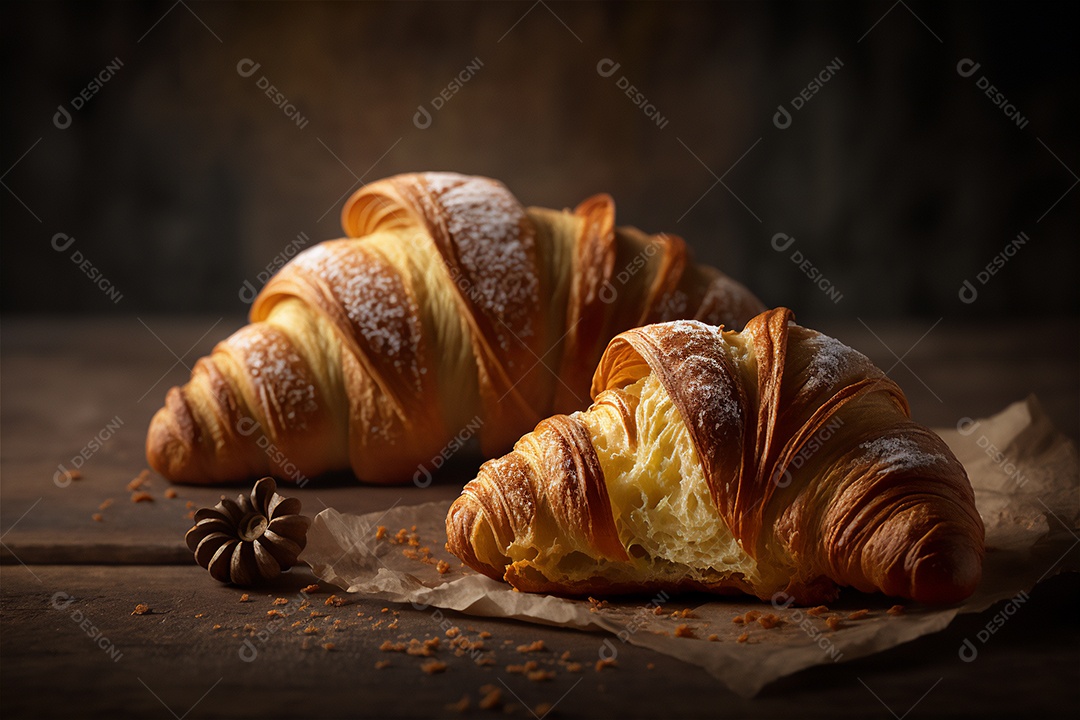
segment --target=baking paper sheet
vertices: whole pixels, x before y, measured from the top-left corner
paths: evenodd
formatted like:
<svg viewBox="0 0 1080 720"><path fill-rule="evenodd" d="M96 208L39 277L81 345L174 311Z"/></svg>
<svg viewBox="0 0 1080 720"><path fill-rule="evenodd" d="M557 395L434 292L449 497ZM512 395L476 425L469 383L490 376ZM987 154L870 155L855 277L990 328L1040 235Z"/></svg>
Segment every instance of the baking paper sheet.
<svg viewBox="0 0 1080 720"><path fill-rule="evenodd" d="M908 603L899 616L886 612L896 601L847 590L828 610L842 619L839 629L829 630L823 617L810 617L806 608L782 607L748 598L714 600L702 595L673 598L662 596L615 600L600 608L587 601L517 592L466 567L444 549L447 502L429 503L358 516L327 509L315 517L302 558L321 579L348 590L391 601L449 609L472 615L515 618L523 621L609 632L597 638L597 658L616 658L621 643L638 644L701 666L735 692L748 698L776 679L814 665L843 661L878 652L946 627L958 613L979 612L1000 601L1010 599L1013 609L1020 612L1032 587L1053 574L1079 570L1080 482L1076 447L1055 430L1032 396L987 419L962 419L956 428L937 430L967 469L986 528L987 550L982 582L975 594L959 607L933 608ZM421 545L431 551L427 563L406 555L419 549L392 540L397 530L415 527ZM784 623L769 630L756 623L734 624L731 619L750 610L778 615ZM870 611L865 618L850 620L846 616L862 608ZM675 628L685 625L692 637L675 636ZM437 571L438 559L451 565L445 575ZM386 538L375 539L379 525L389 528ZM671 617L672 611L688 609L688 617Z"/></svg>

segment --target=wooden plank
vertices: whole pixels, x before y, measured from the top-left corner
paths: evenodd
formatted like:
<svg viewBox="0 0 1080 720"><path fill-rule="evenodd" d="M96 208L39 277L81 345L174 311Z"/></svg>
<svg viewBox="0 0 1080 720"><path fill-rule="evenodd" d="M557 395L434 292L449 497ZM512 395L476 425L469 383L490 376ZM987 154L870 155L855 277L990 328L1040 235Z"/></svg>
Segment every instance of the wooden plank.
<svg viewBox="0 0 1080 720"><path fill-rule="evenodd" d="M864 659L815 667L777 682L752 701L739 698L698 668L603 635L432 612L394 604L384 615L380 603L351 596L343 607L325 606L326 590L312 596L312 607L290 617L325 611L327 618L309 618L293 629L289 618L271 633L267 610L293 610L297 591L313 579L305 573L289 573L270 589L250 593L253 603L238 603L242 591L218 584L198 567L3 567L4 644L0 645L0 690L4 718L71 716L220 718L225 717L414 717L455 716L445 705L470 695L469 717L495 716L476 707L482 685L491 684L501 689L504 703L497 714L528 719L539 703L553 703L557 718L600 717L786 717L859 718L901 716L919 717L957 715L992 717L1022 713L1026 717L1061 717L1080 704L1080 684L1061 680L1075 673L1080 645L1080 620L1074 610L1080 575L1059 576L1046 582L980 648L975 662L960 661L957 650L991 621L999 607L977 616L963 616L944 631ZM447 646L446 627L455 626L475 640L481 631L493 634L483 642L494 651L495 665L479 666L469 657L456 657ZM441 637L435 657L449 666L443 674L427 675L419 667L427 658L379 651L383 641L403 642ZM532 659L555 673L552 679L535 683L505 668ZM598 672L592 667L601 654L611 656L605 639L614 643L618 666ZM564 651L584 666L581 673L570 673L556 660ZM546 650L525 656L516 647L542 639ZM154 614L131 616L135 604L148 603ZM270 604L275 596L291 599L285 607ZM377 660L390 660L390 668L375 670ZM397 629L386 628L396 611Z"/></svg>

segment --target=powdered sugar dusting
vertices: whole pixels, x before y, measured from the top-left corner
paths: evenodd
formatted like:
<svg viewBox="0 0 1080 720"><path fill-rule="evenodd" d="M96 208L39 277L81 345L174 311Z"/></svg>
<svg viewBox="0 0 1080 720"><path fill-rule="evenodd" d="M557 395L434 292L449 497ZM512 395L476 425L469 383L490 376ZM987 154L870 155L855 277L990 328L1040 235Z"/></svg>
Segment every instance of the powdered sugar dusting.
<svg viewBox="0 0 1080 720"><path fill-rule="evenodd" d="M811 333L804 342L804 347L812 353L806 368L806 380L803 388L810 392L818 392L832 387L839 383L843 377L865 368L870 363L865 356L832 337L818 333Z"/></svg>
<svg viewBox="0 0 1080 720"><path fill-rule="evenodd" d="M423 177L428 190L442 210L445 225L457 250L463 273L455 282L475 304L494 319L501 349L509 351L514 335L525 339L533 335L532 316L538 309L539 280L534 265L534 241L525 213L514 197L502 186L487 179L447 173L428 173Z"/></svg>
<svg viewBox="0 0 1080 720"><path fill-rule="evenodd" d="M902 436L883 436L861 443L859 447L869 454L877 457L878 463L886 466L882 472L908 471L947 462L947 458L943 455L936 453L927 453L913 438Z"/></svg>
<svg viewBox="0 0 1080 720"><path fill-rule="evenodd" d="M254 384L265 387L278 409L282 421L292 428L299 430L307 430L307 416L318 410L315 386L305 371L306 363L283 333L265 322L245 327L229 338L228 344L241 355Z"/></svg>
<svg viewBox="0 0 1080 720"><path fill-rule="evenodd" d="M372 359L398 376L417 392L421 392L421 370L418 363L422 333L422 326L412 296L408 293L396 268L379 253L356 240L325 242L302 253L293 261L298 267L315 274L327 284L344 309L353 329Z"/></svg>

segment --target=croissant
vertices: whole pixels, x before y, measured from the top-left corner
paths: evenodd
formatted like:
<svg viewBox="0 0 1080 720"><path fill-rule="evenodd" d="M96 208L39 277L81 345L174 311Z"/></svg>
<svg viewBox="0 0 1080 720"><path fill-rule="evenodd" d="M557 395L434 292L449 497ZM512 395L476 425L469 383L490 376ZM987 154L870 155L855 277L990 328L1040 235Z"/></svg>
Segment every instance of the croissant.
<svg viewBox="0 0 1080 720"><path fill-rule="evenodd" d="M953 603L970 595L980 581L984 530L964 468L936 434L911 420L903 391L864 356L832 338L794 324L792 311L781 308L760 313L739 333L688 320L656 324L622 333L608 345L592 381L593 405L585 411L545 419L504 457L486 462L450 508L446 521L448 549L475 570L525 591L578 595L696 590L722 594L743 593L810 604L834 599L841 585L929 603Z"/></svg>
<svg viewBox="0 0 1080 720"><path fill-rule="evenodd" d="M410 482L474 434L487 458L505 452L518 437L552 412L569 412L587 406L590 375L607 341L624 329L650 322L686 317L741 326L764 307L748 290L715 269L693 263L681 238L614 227L614 203L606 194L587 199L572 212L522 207L503 185L491 179L448 173L398 175L363 187L345 204L341 218L347 238L323 242L298 254L265 285L252 305L249 324L215 347L211 355L198 361L186 386L171 389L149 427L145 451L152 467L170 480L194 483L228 482L269 475L302 482L312 475L350 468L360 480L375 483Z"/></svg>

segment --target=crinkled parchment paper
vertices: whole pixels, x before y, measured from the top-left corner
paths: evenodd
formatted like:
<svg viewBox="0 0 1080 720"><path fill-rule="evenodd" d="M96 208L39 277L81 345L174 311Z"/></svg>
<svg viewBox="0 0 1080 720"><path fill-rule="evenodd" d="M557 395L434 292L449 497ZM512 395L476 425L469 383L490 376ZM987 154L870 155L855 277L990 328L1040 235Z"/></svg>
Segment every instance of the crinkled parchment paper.
<svg viewBox="0 0 1080 720"><path fill-rule="evenodd" d="M938 431L967 469L986 528L987 552L982 583L975 594L959 607L933 608L908 603L903 614L890 616L891 599L848 591L829 610L843 620L838 630L829 630L823 617L810 617L805 608L779 607L746 598L686 604L688 598L644 597L611 602L600 609L585 601L516 592L506 585L473 572L444 550L446 502L429 503L355 517L328 508L315 518L303 557L318 577L345 589L386 600L449 609L475 615L501 617L610 633L597 637L598 657L614 657L622 642L645 646L703 667L741 696L752 696L771 681L813 665L852 659L881 651L946 627L958 613L979 612L1009 597L1021 604L1036 583L1058 572L1080 570L1075 531L1079 524L1077 448L1055 430L1033 397L1014 404L990 419L962 419L957 428ZM749 610L775 613L785 622L768 630L757 623L734 624L732 618ZM416 560L417 547L392 541L397 530L415 525L420 545L430 549L430 561ZM846 616L857 609L869 609L868 616L853 621ZM694 637L675 637L677 626L686 625ZM688 617L671 618L673 608L691 609ZM449 562L450 571L440 575L434 562ZM390 530L382 540L375 537L379 524ZM748 641L736 642L745 631Z"/></svg>

